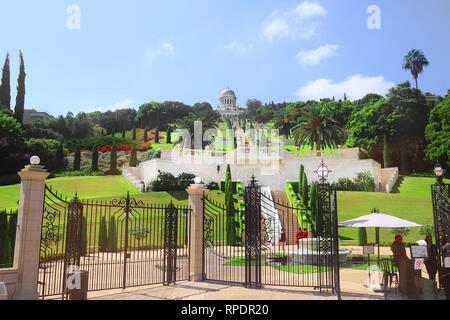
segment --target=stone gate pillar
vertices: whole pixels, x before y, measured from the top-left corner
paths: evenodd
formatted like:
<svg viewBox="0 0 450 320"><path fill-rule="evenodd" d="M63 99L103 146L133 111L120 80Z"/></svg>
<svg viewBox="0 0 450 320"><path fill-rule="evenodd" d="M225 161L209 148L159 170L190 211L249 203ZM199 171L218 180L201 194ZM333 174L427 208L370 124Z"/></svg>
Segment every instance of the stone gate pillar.
<svg viewBox="0 0 450 320"><path fill-rule="evenodd" d="M16 240L15 245L13 268L17 269L17 284L13 299L25 300L38 299L37 285L39 268L40 245L43 209L45 190L45 180L48 176L49 172L39 165L40 161L39 157L33 156L30 161L31 164L26 166L18 174L21 178L20 198L18 210Z"/></svg>
<svg viewBox="0 0 450 320"><path fill-rule="evenodd" d="M196 179L195 184L191 184L187 191L189 195L189 205L192 210L191 216L190 239L190 281L198 282L203 280L203 208L204 207L203 200L203 195L206 190L206 186Z"/></svg>

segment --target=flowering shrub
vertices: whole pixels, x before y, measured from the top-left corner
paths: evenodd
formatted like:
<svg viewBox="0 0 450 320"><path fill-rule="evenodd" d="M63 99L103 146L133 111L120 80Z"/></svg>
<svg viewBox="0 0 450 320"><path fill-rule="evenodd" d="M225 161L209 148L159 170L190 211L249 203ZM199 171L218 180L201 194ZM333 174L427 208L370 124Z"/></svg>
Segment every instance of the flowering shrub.
<svg viewBox="0 0 450 320"><path fill-rule="evenodd" d="M136 150L141 152L146 151L151 149L151 145L153 145L149 142L139 142L136 148L136 149L138 149Z"/></svg>
<svg viewBox="0 0 450 320"><path fill-rule="evenodd" d="M105 146L99 146L97 147L98 151L102 153L106 152L110 152L111 151L113 146L112 145L109 145ZM129 151L133 148L131 146L127 145L116 145L117 151Z"/></svg>

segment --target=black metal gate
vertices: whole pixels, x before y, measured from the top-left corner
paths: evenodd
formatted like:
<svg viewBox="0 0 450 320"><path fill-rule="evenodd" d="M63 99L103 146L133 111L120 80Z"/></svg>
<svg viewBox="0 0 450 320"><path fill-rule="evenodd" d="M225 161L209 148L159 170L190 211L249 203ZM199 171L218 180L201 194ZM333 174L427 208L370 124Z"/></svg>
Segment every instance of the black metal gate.
<svg viewBox="0 0 450 320"><path fill-rule="evenodd" d="M443 266L444 260L443 262L442 248L441 237L445 237L447 240L450 239L450 185L446 184L439 180L436 184L431 186L432 200L433 207L434 225L436 239L436 243L438 251L438 258L439 267Z"/></svg>
<svg viewBox="0 0 450 320"><path fill-rule="evenodd" d="M81 200L76 197L69 202L46 186L44 203L40 257L40 270L38 280L38 289L41 297L59 295L66 296L67 292L66 282L68 270L85 270L89 272L88 291L104 290L163 283L170 284L178 280L189 280L189 223L192 209L184 206L176 206L172 203L163 205L155 204L146 204L127 196L119 200L105 201L95 201Z"/></svg>
<svg viewBox="0 0 450 320"><path fill-rule="evenodd" d="M336 191L327 183L317 185L317 211L309 208L294 207L289 204L276 202L271 195L266 193L253 181L244 190L245 213L232 208L228 208L213 201L205 195L203 199L204 209L204 279L225 282L243 283L247 287L260 287L264 285L311 287L321 291L337 293L340 297ZM296 235L299 228L304 229L310 225L312 234L308 237L297 239ZM238 234L243 241L232 243L226 240L226 234ZM227 222L226 216L234 217L234 221L243 220L242 228L239 224L231 225ZM282 228L286 236L284 244L279 241Z"/></svg>

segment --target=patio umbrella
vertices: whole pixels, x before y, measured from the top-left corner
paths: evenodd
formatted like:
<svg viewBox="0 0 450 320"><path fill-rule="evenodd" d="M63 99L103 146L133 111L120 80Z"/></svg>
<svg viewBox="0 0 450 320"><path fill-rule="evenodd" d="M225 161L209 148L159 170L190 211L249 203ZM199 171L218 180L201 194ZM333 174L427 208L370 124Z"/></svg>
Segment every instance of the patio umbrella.
<svg viewBox="0 0 450 320"><path fill-rule="evenodd" d="M339 223L338 225L341 227L375 227L376 231L376 240L378 247L378 262L380 259L379 229L381 227L395 228L402 227L421 227L422 225L417 224L413 222L389 215L377 212Z"/></svg>

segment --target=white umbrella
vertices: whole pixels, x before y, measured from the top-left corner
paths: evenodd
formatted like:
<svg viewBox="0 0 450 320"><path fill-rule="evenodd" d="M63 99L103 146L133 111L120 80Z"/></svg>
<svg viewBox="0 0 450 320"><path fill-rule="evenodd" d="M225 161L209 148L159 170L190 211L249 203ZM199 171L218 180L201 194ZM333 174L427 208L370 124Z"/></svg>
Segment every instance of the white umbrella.
<svg viewBox="0 0 450 320"><path fill-rule="evenodd" d="M379 228L382 227L398 228L399 227L421 227L422 225L417 224L413 222L406 220L393 216L381 213L375 212L374 213L338 223L340 227L376 227L376 241L378 245L378 261L380 256L379 237Z"/></svg>

